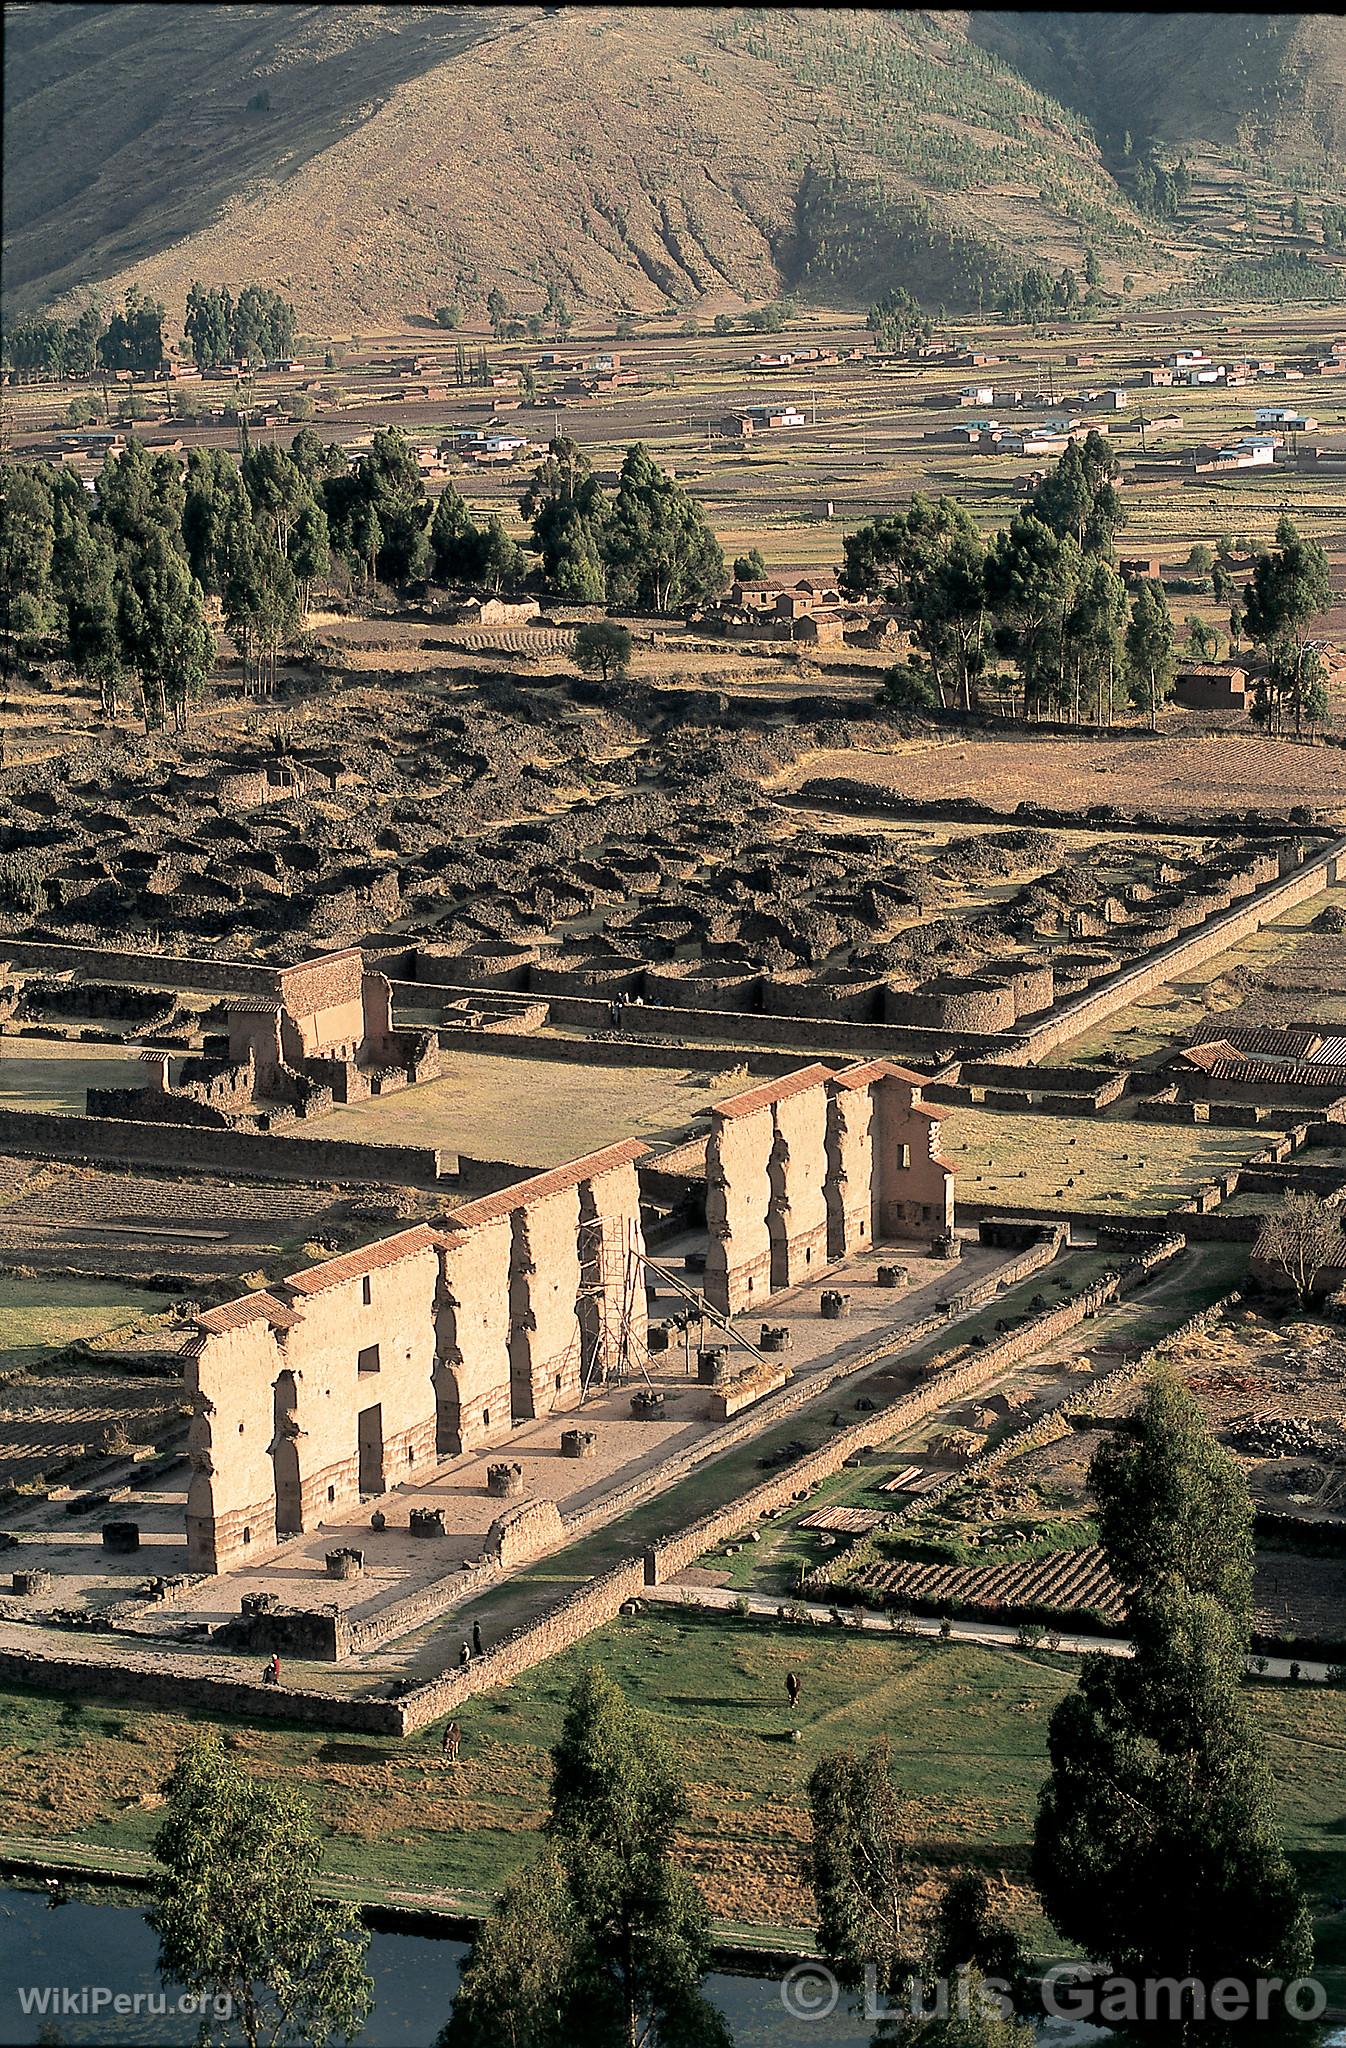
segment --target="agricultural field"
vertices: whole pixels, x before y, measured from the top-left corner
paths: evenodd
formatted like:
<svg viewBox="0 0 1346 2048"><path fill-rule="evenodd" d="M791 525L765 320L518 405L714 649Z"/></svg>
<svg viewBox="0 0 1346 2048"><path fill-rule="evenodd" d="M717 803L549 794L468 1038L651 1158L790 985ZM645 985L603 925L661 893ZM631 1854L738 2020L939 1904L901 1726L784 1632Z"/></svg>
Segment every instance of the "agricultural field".
<svg viewBox="0 0 1346 2048"><path fill-rule="evenodd" d="M795 791L811 780L839 776L914 804L960 799L988 802L1009 813L1023 803L1084 812L1103 804L1181 819L1309 805L1325 822L1346 821L1346 754L1339 749L1221 732L1169 740L1162 733L1118 740L977 737L909 742L881 752L858 747L812 753L793 764L781 784Z"/></svg>
<svg viewBox="0 0 1346 2048"><path fill-rule="evenodd" d="M21 1279L0 1271L0 1370L38 1367L76 1342L88 1344L115 1335L136 1334L165 1315L165 1298L142 1289L78 1279L48 1280Z"/></svg>

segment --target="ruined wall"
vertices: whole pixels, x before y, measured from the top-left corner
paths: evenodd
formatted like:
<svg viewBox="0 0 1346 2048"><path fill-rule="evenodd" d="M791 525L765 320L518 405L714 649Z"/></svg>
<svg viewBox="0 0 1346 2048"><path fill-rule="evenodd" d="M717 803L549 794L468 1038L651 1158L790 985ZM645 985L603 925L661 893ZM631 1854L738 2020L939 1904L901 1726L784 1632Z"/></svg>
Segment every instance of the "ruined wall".
<svg viewBox="0 0 1346 2048"><path fill-rule="evenodd" d="M295 1026L299 1057L347 1046L354 1048L364 1036L363 959L358 949L353 948L281 969L277 975L277 997Z"/></svg>
<svg viewBox="0 0 1346 2048"><path fill-rule="evenodd" d="M509 1283L511 1394L515 1416L529 1418L574 1405L579 1399L582 1368L579 1324L577 1316L581 1277L579 1245L580 1210L578 1186L570 1186L552 1195L516 1205L511 1215L512 1243Z"/></svg>
<svg viewBox="0 0 1346 2048"><path fill-rule="evenodd" d="M712 1129L706 1146L707 1300L724 1314L764 1300L771 1292L799 1284L806 1274L883 1238L932 1237L953 1228L953 1168L937 1154L939 1112L920 1102L920 1077L887 1061L875 1061L835 1074L820 1064L759 1086L712 1108Z"/></svg>
<svg viewBox="0 0 1346 2048"><path fill-rule="evenodd" d="M261 1296L252 1302L232 1304L202 1319L203 1337L187 1355L185 1381L190 1410L188 1453L192 1469L186 1504L186 1540L191 1570L217 1573L250 1556L265 1556L277 1542L276 1487L272 1459L274 1431L274 1387L285 1367L278 1336ZM283 1304L266 1297L276 1315L283 1315Z"/></svg>
<svg viewBox="0 0 1346 2048"><path fill-rule="evenodd" d="M871 1088L840 1075L828 1087L827 1169L825 1191L828 1214L828 1257L841 1260L869 1247L873 1233L873 1188L874 1102Z"/></svg>
<svg viewBox="0 0 1346 2048"><path fill-rule="evenodd" d="M706 1218L709 1237L704 1288L707 1300L725 1315L767 1297L770 1291L771 1240L767 1222L767 1199L775 1128L769 1102L752 1112L729 1117L715 1113L706 1153Z"/></svg>
<svg viewBox="0 0 1346 2048"><path fill-rule="evenodd" d="M396 1486L426 1478L440 1459L507 1437L514 1422L577 1403L586 1371L613 1365L627 1333L643 1348L646 1315L637 1164L649 1148L627 1141L466 1204L439 1229L422 1224L289 1277L271 1293L254 1295L201 1315L189 1365L194 1475L188 1505L189 1548L197 1570L222 1571Z"/></svg>
<svg viewBox="0 0 1346 2048"><path fill-rule="evenodd" d="M431 1188L453 1177L437 1150L424 1147L268 1135L219 1129L199 1130L181 1125L0 1108L0 1146L14 1155L113 1166L149 1166L201 1173L290 1181L365 1182Z"/></svg>
<svg viewBox="0 0 1346 2048"><path fill-rule="evenodd" d="M821 1082L799 1093L782 1096L773 1106L773 1140L768 1172L769 1188L767 1223L771 1249L770 1282L772 1290L799 1284L814 1267L820 1268L827 1263L828 1212L824 1185L828 1168L827 1145L828 1091Z"/></svg>
<svg viewBox="0 0 1346 2048"><path fill-rule="evenodd" d="M295 1299L303 1314L284 1344L286 1363L297 1381L302 1528L310 1529L332 1509L341 1510L429 1474L437 1460L435 1375L441 1251L434 1231L421 1226L291 1278L283 1291Z"/></svg>

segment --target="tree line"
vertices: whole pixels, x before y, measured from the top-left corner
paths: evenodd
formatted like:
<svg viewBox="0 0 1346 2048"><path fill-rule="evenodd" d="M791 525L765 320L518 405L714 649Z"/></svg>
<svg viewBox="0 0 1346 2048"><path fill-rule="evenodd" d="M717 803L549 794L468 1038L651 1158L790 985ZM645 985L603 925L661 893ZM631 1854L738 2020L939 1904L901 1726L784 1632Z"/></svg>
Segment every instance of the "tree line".
<svg viewBox="0 0 1346 2048"><path fill-rule="evenodd" d="M602 489L585 454L570 440L554 440L520 499L537 558L533 563L495 514L479 525L452 483L431 504L413 450L399 429L381 429L355 458L306 426L284 447L245 444L243 454L192 449L183 472L171 454L152 456L138 440L105 460L92 495L77 477L45 463L6 463L0 505L0 615L5 659L57 657L98 690L105 714L114 717L128 695L149 725L184 722L215 657L206 601L215 598L240 654L249 691L274 689L278 656L301 628L314 586L339 562L353 579L402 591L430 580L496 592L530 585L571 601L667 610L714 595L728 580L723 556L698 503L638 445L628 450L615 493Z"/></svg>
<svg viewBox="0 0 1346 2048"><path fill-rule="evenodd" d="M1104 2020L1170 2019L1179 2034L1210 2018L1213 1987L1302 1981L1312 1962L1311 1916L1276 1826L1273 1778L1246 1692L1252 1594L1252 1506L1243 1476L1176 1375L1161 1367L1149 1379L1135 1413L1107 1433L1089 1468L1100 1544L1124 1595L1132 1655L1085 1654L1076 1683L1052 1712L1031 1854L1031 1881L1054 1931L1126 1987L1154 1986L1169 2010L1101 2012ZM550 1806L536 1851L504 1888L476 1935L438 2048L630 2048L732 2048L731 2030L704 1990L713 1955L706 1899L678 1856L690 1805L673 1741L602 1669L589 1665L572 1685L550 1761ZM153 1926L163 1982L232 2002L233 2022L205 2023L201 2039L310 2044L353 2038L372 2010L366 1934L353 1907L319 1899L323 1834L295 1788L256 1782L213 1730L189 1743L172 1771L155 1847ZM804 1874L813 1894L819 1955L839 1985L879 2023L874 2046L908 2029L925 2048L1032 2048L1039 1992L1022 1939L999 1911L976 1857L928 1894L927 1845L902 1789L892 1743L885 1736L865 1748L825 1749L809 1773ZM808 1651L787 1683L792 1716L808 1681ZM457 1769L457 1726L443 1743Z"/></svg>
<svg viewBox="0 0 1346 2048"><path fill-rule="evenodd" d="M892 708L913 714L942 704L972 710L990 698L1016 700L1024 715L1110 723L1120 697L1154 721L1171 691L1180 649L1163 584L1148 578L1130 596L1114 561L1114 539L1125 518L1117 484L1118 460L1104 436L1091 432L1083 442L1071 442L1010 524L984 540L970 514L955 499L914 496L908 509L865 524L845 539L841 586L851 595L887 600L910 630L915 652L885 677L884 697ZM1277 730L1290 720L1298 730L1327 718L1326 669L1320 652L1309 639L1310 622L1331 600L1327 554L1282 517L1274 547L1258 552L1241 599L1224 564L1210 564L1231 602L1231 628L1265 650L1267 670L1255 686L1254 715ZM1207 628L1197 619L1202 651L1210 652ZM1015 667L1007 674L996 663L1007 658Z"/></svg>
<svg viewBox="0 0 1346 2048"><path fill-rule="evenodd" d="M23 321L0 336L0 364L22 375L49 378L93 376L100 371L126 370L152 376L165 358L165 306L129 286L121 307L108 314L98 304L89 304L69 323L50 316ZM227 361L273 361L293 356L296 342L295 308L276 292L255 284L246 285L235 300L227 287L208 288L194 281L188 295L183 333L198 367L212 369Z"/></svg>

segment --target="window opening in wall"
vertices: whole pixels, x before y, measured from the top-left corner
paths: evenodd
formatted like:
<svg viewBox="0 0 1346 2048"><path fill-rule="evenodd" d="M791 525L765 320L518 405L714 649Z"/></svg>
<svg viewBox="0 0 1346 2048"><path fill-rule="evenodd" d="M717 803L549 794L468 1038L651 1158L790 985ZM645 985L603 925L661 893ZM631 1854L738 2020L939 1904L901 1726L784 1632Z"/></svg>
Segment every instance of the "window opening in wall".
<svg viewBox="0 0 1346 2048"><path fill-rule="evenodd" d="M327 1498L330 1504L335 1501L335 1485L329 1485L327 1491Z"/></svg>
<svg viewBox="0 0 1346 2048"><path fill-rule="evenodd" d="M380 1372L380 1354L378 1344L360 1349L358 1356L358 1371L362 1374Z"/></svg>
<svg viewBox="0 0 1346 2048"><path fill-rule="evenodd" d="M247 1546L251 1541L251 1529L245 1527L242 1533L242 1543Z"/></svg>
<svg viewBox="0 0 1346 2048"><path fill-rule="evenodd" d="M489 1428L491 1419L489 1409L482 1411L482 1421L483 1427Z"/></svg>
<svg viewBox="0 0 1346 2048"><path fill-rule="evenodd" d="M364 1276L362 1283L362 1300L364 1305L372 1305L372 1282L370 1276Z"/></svg>
<svg viewBox="0 0 1346 2048"><path fill-rule="evenodd" d="M903 1143L896 1146L896 1163L899 1169L909 1169L911 1162L909 1144Z"/></svg>

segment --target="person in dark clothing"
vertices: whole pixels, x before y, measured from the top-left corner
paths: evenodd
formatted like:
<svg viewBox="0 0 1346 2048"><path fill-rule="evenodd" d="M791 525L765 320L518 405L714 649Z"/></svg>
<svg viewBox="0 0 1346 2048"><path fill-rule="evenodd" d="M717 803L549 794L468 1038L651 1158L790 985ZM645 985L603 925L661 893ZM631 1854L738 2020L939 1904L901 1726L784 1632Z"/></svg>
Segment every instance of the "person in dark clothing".
<svg viewBox="0 0 1346 2048"><path fill-rule="evenodd" d="M480 1622L474 1620L472 1628L472 1648L474 1656L483 1654L483 1643Z"/></svg>

